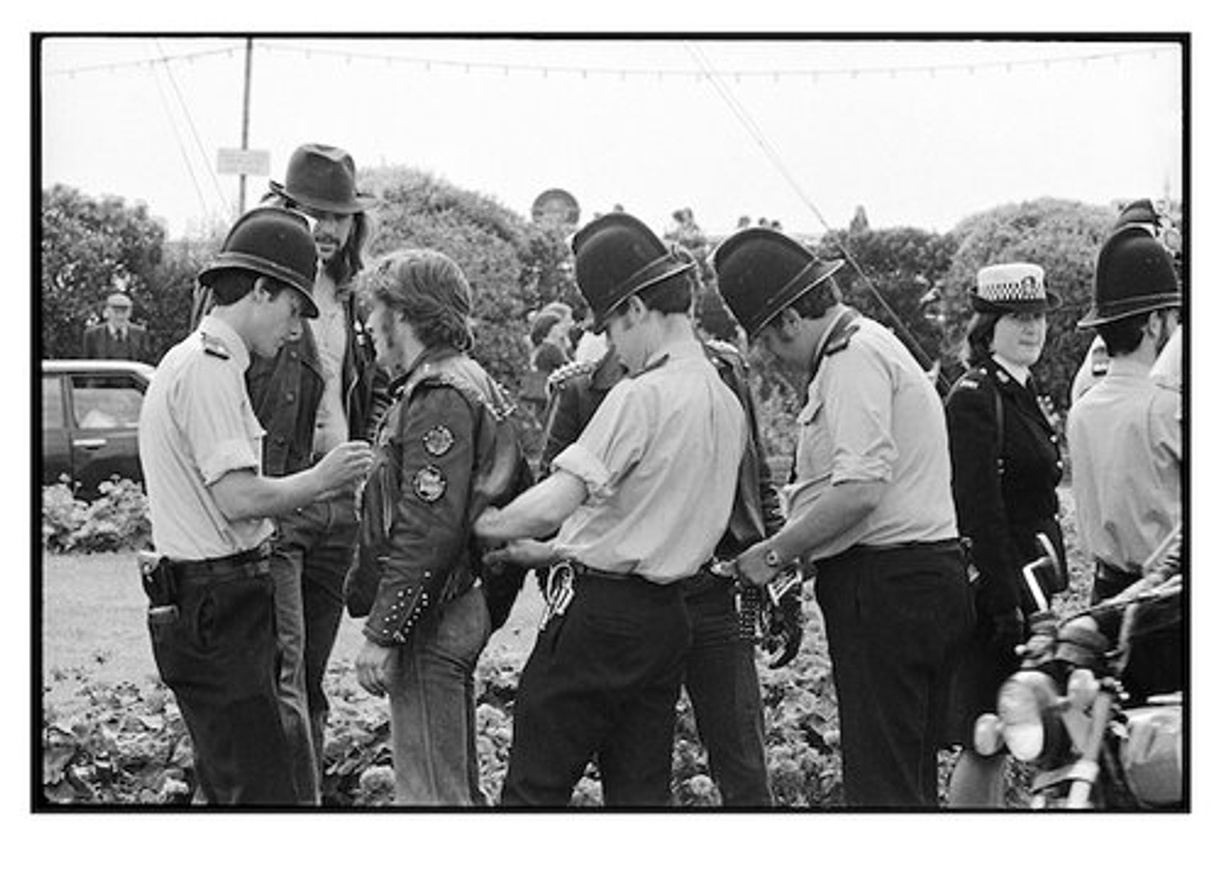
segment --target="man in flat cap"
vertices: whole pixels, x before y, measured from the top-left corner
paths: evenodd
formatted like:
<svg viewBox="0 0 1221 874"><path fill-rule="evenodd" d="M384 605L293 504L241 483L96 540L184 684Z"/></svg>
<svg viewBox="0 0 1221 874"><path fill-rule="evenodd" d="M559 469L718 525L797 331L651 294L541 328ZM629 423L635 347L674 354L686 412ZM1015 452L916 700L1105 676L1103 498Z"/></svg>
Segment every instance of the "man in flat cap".
<svg viewBox="0 0 1221 874"><path fill-rule="evenodd" d="M131 323L132 299L122 292L115 292L108 297L103 311L104 319L103 323L86 328L83 335L83 357L89 359L114 359L140 361L151 364L148 331L142 326Z"/></svg>
<svg viewBox="0 0 1221 874"><path fill-rule="evenodd" d="M749 337L783 365L806 390L806 404L797 417L797 447L784 528L738 556L738 572L758 585L766 584L794 560L816 574L816 594L825 621L840 716L845 797L848 805L880 808L937 806L937 754L947 707L951 674L973 617L952 496L947 430L940 400L923 370L891 331L844 305L833 277L843 261L823 262L794 240L771 228L756 227L734 233L714 252L719 291Z"/></svg>
<svg viewBox="0 0 1221 874"><path fill-rule="evenodd" d="M1142 228L1128 227L1117 231L1101 249L1096 268L1093 307L1078 327L1097 329L1111 361L1105 376L1070 409L1067 430L1078 527L1087 551L1095 559L1094 602L1117 594L1140 577L1143 565L1181 519L1182 457L1181 394L1149 377L1152 367L1178 325L1182 296L1171 256L1162 244Z"/></svg>
<svg viewBox="0 0 1221 874"><path fill-rule="evenodd" d="M253 356L271 357L318 312L312 297L315 268L314 244L304 219L298 212L260 206L237 220L218 254L198 278L213 296L214 306L195 331L165 354L148 388L139 423L139 451L148 494L152 536L159 558L142 555L141 570L150 601L148 623L159 673L175 695L192 738L200 793L211 804L279 805L296 803L294 750L280 714L274 585L270 568L272 517L353 489L367 472L372 456L368 443L344 440L314 466L286 477L266 477L262 470L264 430L256 418L244 382Z"/></svg>
<svg viewBox="0 0 1221 874"><path fill-rule="evenodd" d="M629 373L610 389L578 438L554 458L552 474L504 508L487 510L475 523L475 533L489 543L538 538L560 529L550 548L563 563L552 570L546 618L521 678L515 704L513 741L501 803L516 806L562 806L596 754L607 805L664 807L669 804L675 708L692 631L681 584L710 559L729 522L747 435L743 409L698 343L691 324L694 259L666 247L642 222L625 213L611 213L588 223L573 239L578 287Z"/></svg>

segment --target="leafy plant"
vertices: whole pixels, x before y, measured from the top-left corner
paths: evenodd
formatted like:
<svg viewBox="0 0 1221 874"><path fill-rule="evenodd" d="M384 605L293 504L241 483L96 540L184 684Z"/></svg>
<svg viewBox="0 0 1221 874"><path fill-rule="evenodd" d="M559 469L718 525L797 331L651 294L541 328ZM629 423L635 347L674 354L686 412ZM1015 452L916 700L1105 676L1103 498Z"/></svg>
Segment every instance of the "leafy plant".
<svg viewBox="0 0 1221 874"><path fill-rule="evenodd" d="M111 551L142 548L149 542L151 531L148 515L148 504L142 486L130 480L114 478L99 485L99 497L89 504L75 497L65 481L43 489L42 542L44 550L58 553Z"/></svg>

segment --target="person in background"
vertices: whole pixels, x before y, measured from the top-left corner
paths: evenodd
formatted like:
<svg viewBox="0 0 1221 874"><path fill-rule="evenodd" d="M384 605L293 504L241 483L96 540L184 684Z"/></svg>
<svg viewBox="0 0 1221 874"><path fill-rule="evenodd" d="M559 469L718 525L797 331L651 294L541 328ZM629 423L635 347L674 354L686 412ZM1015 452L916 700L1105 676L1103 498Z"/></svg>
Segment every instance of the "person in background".
<svg viewBox="0 0 1221 874"><path fill-rule="evenodd" d="M317 317L313 294L316 252L304 217L287 210L260 206L237 220L218 254L198 278L216 304L195 331L165 354L149 385L139 421L139 450L148 496L152 538L161 559L142 568L150 604L148 623L159 674L175 695L191 736L201 796L216 804L297 804L296 757L301 751L287 735L280 707L275 587L269 563L274 516L340 493L352 493L368 469L372 453L366 442L344 440L313 465L283 478L262 475L264 431L253 411L243 378L254 354L269 357L302 330L301 317Z"/></svg>
<svg viewBox="0 0 1221 874"><path fill-rule="evenodd" d="M797 242L772 228L739 230L713 253L719 292L752 341L781 363L806 390L807 403L797 416L797 449L792 482L786 489L788 519L780 531L744 551L737 559L738 572L757 585L767 584L794 560L816 573L816 593L827 633L840 718L845 798L849 805L875 808L938 806L938 750L944 726L951 672L974 617L953 506L945 417L937 393L918 363L890 330L844 305L832 275L844 262L822 262Z"/></svg>
<svg viewBox="0 0 1221 874"><path fill-rule="evenodd" d="M531 330L530 337L533 348L531 356L531 367L538 373L549 374L571 361L567 348L567 331L563 317L553 311L541 311L535 318Z"/></svg>
<svg viewBox="0 0 1221 874"><path fill-rule="evenodd" d="M592 757L597 756L606 805L666 807L669 802L675 708L692 633L681 582L699 573L729 523L747 434L742 406L720 378L691 330L694 261L666 247L643 222L625 213L612 213L589 222L572 240L579 288L629 374L612 387L575 441L554 457L551 475L503 509L484 511L474 530L484 541L496 544L546 536L559 529L540 565L557 558L543 625L521 677L515 703L513 741L501 802L510 806L564 806Z"/></svg>
<svg viewBox="0 0 1221 874"><path fill-rule="evenodd" d="M529 481L528 467L509 419L510 404L504 392L470 355L472 293L462 270L449 257L431 250L404 249L386 255L361 282L372 302L369 323L380 365L393 375L394 400L377 433L374 465L361 499L361 535L354 565L347 582L347 603L352 616L366 616L364 645L356 659L357 682L372 695L389 695L396 803L404 805L483 805L475 747L474 668L491 632L504 622L525 572L515 575L507 592L486 572L470 538L471 522L490 501L511 497Z"/></svg>
<svg viewBox="0 0 1221 874"><path fill-rule="evenodd" d="M1046 599L1066 587L1067 571L1056 489L1064 473L1059 442L1053 425L1043 411L1031 370L1041 355L1047 340L1047 312L1059 306L1059 298L1045 288L1044 269L1033 263L1009 263L982 267L971 302L974 312L967 329L963 360L968 369L951 390L946 405L954 497L960 534L970 540L976 620L971 638L954 677L946 743L963 746L949 783L949 807L1003 807L1007 754L981 757L973 749L974 722L981 713L995 711L997 693L1004 680L1021 667L1015 647L1027 639L1028 617L1038 609L1021 576L1021 566L1041 556L1037 535L1049 537L1059 562L1058 586L1043 588Z"/></svg>
<svg viewBox="0 0 1221 874"><path fill-rule="evenodd" d="M1113 596L1140 578L1142 565L1182 518L1182 453L1181 394L1152 380L1150 370L1178 325L1182 296L1170 253L1144 229L1130 226L1113 234L1101 249L1096 266L1093 309L1078 323L1080 328L1095 328L1106 344L1110 362L1107 374L1070 409L1067 429L1076 517L1084 548L1095 561L1093 603Z"/></svg>
<svg viewBox="0 0 1221 874"><path fill-rule="evenodd" d="M138 361L150 363L150 340L146 327L131 323L132 299L122 292L115 292L108 297L103 311L104 323L86 328L83 335L83 357L89 359L116 359Z"/></svg>
<svg viewBox="0 0 1221 874"><path fill-rule="evenodd" d="M371 439L377 422L388 403L386 375L375 366L373 349L353 287L371 231L369 211L377 201L357 191L354 159L342 148L314 143L299 146L290 157L284 183L272 182L264 202L302 212L311 226L319 264L312 294L320 315L271 356L256 355L245 379L255 412L266 431L263 465L268 476L284 476L307 468L331 448L349 439ZM299 797L302 804L320 803L325 729L329 705L322 684L343 613L343 583L355 549L357 522L354 492L348 491L290 508L278 517L272 568L277 584L277 631L280 639L282 702L287 731L294 744ZM205 293L197 299L197 311L205 311L210 302Z"/></svg>

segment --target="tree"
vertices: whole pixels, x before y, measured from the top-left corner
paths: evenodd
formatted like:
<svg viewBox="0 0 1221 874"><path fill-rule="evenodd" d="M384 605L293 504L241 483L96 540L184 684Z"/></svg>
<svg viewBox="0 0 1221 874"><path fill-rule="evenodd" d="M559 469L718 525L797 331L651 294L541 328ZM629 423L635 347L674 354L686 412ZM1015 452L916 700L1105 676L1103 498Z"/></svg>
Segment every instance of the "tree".
<svg viewBox="0 0 1221 874"><path fill-rule="evenodd" d="M122 198L111 196L94 199L70 187L58 184L42 192L41 255L41 310L38 316L42 358L77 357L80 353L83 328L100 316L106 297L119 290L133 298L133 321L147 322L149 304L156 292L154 274L161 261L165 229L149 215L143 202L129 207Z"/></svg>
<svg viewBox="0 0 1221 874"><path fill-rule="evenodd" d="M1072 378L1093 338L1090 333L1077 330L1076 323L1090 307L1095 263L1116 216L1114 209L1067 200L1046 198L1001 206L964 219L949 233L958 244L944 282L944 305L948 328L947 341L952 349L961 345L970 313L969 297L979 268L992 264L1026 260L1044 268L1047 288L1062 297L1062 307L1048 316L1048 339L1035 373L1043 390L1061 410L1067 407Z"/></svg>

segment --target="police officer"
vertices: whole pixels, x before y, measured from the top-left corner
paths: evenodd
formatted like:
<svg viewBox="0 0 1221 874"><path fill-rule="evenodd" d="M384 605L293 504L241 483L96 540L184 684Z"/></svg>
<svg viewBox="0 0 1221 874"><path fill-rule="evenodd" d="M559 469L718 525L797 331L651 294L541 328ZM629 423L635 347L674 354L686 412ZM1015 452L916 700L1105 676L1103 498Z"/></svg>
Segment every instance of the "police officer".
<svg viewBox="0 0 1221 874"><path fill-rule="evenodd" d="M713 254L720 292L751 340L764 348L807 385L806 404L797 417L798 435L794 480L786 489L789 511L785 527L738 557L739 572L760 585L769 581L789 562L798 558L816 569L816 593L826 626L839 707L846 801L852 806L929 807L937 805L937 755L952 667L972 617L953 505L945 420L937 394L917 362L889 330L844 305L832 276L843 262L823 263L801 245L771 228L751 228L730 236Z"/></svg>
<svg viewBox="0 0 1221 874"><path fill-rule="evenodd" d="M970 539L972 563L979 573L973 584L977 622L953 682L947 743L963 745L950 781L948 804L952 807L1002 807L1007 756L1003 752L987 758L976 755L972 743L975 719L982 713L995 711L998 691L1003 681L1021 666L1014 648L1027 638L1027 620L1037 606L1020 574L1022 565L1041 556L1037 538L1042 534L1051 541L1059 561L1060 574L1040 580L1046 600L1066 587L1067 577L1057 491L1063 470L1058 437L1040 404L1032 371L1047 341L1047 312L1059 306L1059 297L1045 287L1043 267L1019 261L980 268L971 302L975 311L967 328L964 359L969 369L957 382L946 400L955 503L961 534Z"/></svg>
<svg viewBox="0 0 1221 874"><path fill-rule="evenodd" d="M751 614L739 615L730 581L706 569L681 583L694 634L684 679L702 741L708 750L709 766L725 806L760 807L772 804L764 745L764 729ZM719 561L732 561L745 546L779 530L783 522L779 502L761 446L744 360L735 347L721 341L704 340L704 350L722 379L738 398L746 414L749 435L730 524L714 552ZM575 363L553 373L549 386L550 400L542 465L545 470L559 452L575 441L607 393L627 374L613 348L599 362ZM782 650L771 666L779 667L791 660L799 649L802 635L800 591L795 587L784 594L781 609L767 615L775 618Z"/></svg>
<svg viewBox="0 0 1221 874"><path fill-rule="evenodd" d="M1096 269L1093 307L1078 327L1096 328L1106 345L1111 362L1106 375L1070 409L1068 426L1073 492L1079 530L1086 549L1095 560L1094 601L1114 596L1140 578L1142 565L1182 518L1182 453L1181 395L1150 378L1151 368L1178 325L1182 296L1171 256L1163 246L1143 229L1131 227L1116 232L1101 248Z"/></svg>
<svg viewBox="0 0 1221 874"><path fill-rule="evenodd" d="M291 757L277 704L277 659L269 539L274 527L268 517L354 487L367 470L372 455L366 442L342 442L313 467L282 479L261 476L262 430L246 392L244 376L253 354L273 357L283 343L301 330L301 319L318 315L311 296L316 254L306 222L299 214L269 206L247 212L235 223L216 257L198 278L212 292L216 306L193 333L166 353L147 391L139 427L139 448L149 500L153 542L163 559L145 579L152 602L149 620L155 658L163 680L175 693L192 738L200 789L207 801L225 804L284 804L296 802Z"/></svg>
<svg viewBox="0 0 1221 874"><path fill-rule="evenodd" d="M553 474L501 510L487 510L476 523L476 534L492 542L543 536L559 528L553 551L570 564L555 571L547 617L521 678L515 703L513 743L501 801L507 805L565 806L591 758L596 754L607 805L668 805L675 707L692 630L679 584L709 559L730 518L746 433L742 406L722 381L693 334L690 317L694 261L670 250L636 217L614 212L590 222L573 237L578 286L630 375L613 386L577 439L553 459Z"/></svg>

